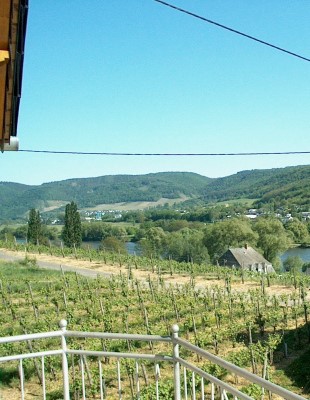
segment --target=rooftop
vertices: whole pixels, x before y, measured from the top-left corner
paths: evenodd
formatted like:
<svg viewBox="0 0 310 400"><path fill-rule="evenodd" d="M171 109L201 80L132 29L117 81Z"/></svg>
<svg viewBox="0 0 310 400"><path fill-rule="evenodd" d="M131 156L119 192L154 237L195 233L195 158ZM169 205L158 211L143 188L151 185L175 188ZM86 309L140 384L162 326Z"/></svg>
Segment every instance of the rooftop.
<svg viewBox="0 0 310 400"><path fill-rule="evenodd" d="M26 32L28 8L28 0L1 0L0 5L0 128L0 146L2 151L7 150L18 150L17 128L20 100L21 96L25 38Z"/></svg>

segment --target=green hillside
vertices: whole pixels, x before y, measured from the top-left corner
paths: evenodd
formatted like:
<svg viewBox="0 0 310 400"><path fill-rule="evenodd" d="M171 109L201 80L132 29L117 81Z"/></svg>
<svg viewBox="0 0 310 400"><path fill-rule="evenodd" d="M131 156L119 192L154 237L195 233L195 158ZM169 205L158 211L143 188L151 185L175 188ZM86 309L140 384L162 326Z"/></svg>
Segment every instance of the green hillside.
<svg viewBox="0 0 310 400"><path fill-rule="evenodd" d="M103 203L131 202L136 201L156 201L163 197L170 199L178 198L182 195L191 196L196 196L201 193L201 188L209 183L211 179L197 174L185 172L165 172L142 175L126 175L104 176L95 178L73 179L63 181L44 184L40 187L40 192L46 196L51 200L57 200L61 199L74 200L78 202L80 207L88 207Z"/></svg>
<svg viewBox="0 0 310 400"><path fill-rule="evenodd" d="M31 186L8 183L2 183L0 190L1 207L0 220L18 219L24 216L29 209L34 207L41 210L45 207L49 205L51 201L58 201L65 203L73 200L78 204L80 208L89 207L93 207L99 204L108 203L150 201L157 201L162 198L175 199L179 198L184 195L188 197L196 197L201 195L201 190L210 182L210 178L204 177L195 173L181 172L165 172L142 175L125 175L105 176L93 178L88 178L72 179L56 182L45 183L38 186Z"/></svg>
<svg viewBox="0 0 310 400"><path fill-rule="evenodd" d="M310 166L299 166L295 167L291 167L263 170L250 170L238 172L237 174L213 180L203 191L203 199L206 201L220 201L238 198L248 198L259 199L263 202L268 202L276 197L278 201L289 199L296 204L304 204L309 201L310 193Z"/></svg>
<svg viewBox="0 0 310 400"><path fill-rule="evenodd" d="M78 204L79 208L88 208L103 204L108 204L126 202L155 202L163 198L170 199L179 199L183 197L197 199L207 203L246 198L255 199L260 203L267 203L274 200L278 204L282 204L288 201L295 204L304 205L309 204L310 194L310 166L298 166L274 169L241 171L236 174L221 178L213 179L189 172L166 172L141 175L126 175L104 176L92 178L79 178L47 183L36 186L31 186L8 182L0 182L0 200L1 204L0 221L23 219L29 209L36 208L41 211L53 204L60 207L73 200Z"/></svg>

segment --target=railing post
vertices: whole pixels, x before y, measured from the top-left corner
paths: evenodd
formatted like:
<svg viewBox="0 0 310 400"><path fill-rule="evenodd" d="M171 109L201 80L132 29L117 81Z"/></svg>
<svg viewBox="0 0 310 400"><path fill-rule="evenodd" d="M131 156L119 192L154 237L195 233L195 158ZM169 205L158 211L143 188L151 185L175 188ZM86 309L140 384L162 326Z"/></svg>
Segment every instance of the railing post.
<svg viewBox="0 0 310 400"><path fill-rule="evenodd" d="M174 369L174 400L181 400L181 394L180 373L180 364L177 360L178 357L179 359L179 345L173 340L178 338L179 326L175 323L172 327L172 335L173 349Z"/></svg>
<svg viewBox="0 0 310 400"><path fill-rule="evenodd" d="M69 373L68 369L67 352L66 338L65 338L64 334L61 336L62 354L62 368L63 378L64 400L70 400L69 385ZM59 325L61 329L65 334L66 331L67 323L68 322L64 319L60 321Z"/></svg>

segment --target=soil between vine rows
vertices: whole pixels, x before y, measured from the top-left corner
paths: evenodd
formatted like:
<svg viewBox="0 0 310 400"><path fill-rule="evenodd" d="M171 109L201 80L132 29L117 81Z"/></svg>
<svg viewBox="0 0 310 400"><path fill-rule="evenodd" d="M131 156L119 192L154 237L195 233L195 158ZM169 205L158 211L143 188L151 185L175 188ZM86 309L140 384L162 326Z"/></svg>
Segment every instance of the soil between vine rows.
<svg viewBox="0 0 310 400"><path fill-rule="evenodd" d="M69 257L62 258L45 254L30 253L28 252L26 256L36 260L38 266L41 268L56 270L60 270L80 273L82 275L95 278L98 274L107 277L114 275L127 272L127 268L124 264L121 268L117 265L105 264L100 262L94 261L79 260ZM186 274L175 274L171 276L165 273L164 280L167 285L182 285L190 283L190 276ZM225 284L223 280L211 279L206 280L204 277L198 275L195 279L195 284L197 288L202 289L216 285L223 288ZM11 261L21 260L25 258L25 253L20 251L12 251L5 249L0 249L0 259ZM273 285L270 287L266 287L266 294L271 296L274 295L288 295L292 293L292 288L282 285ZM148 270L134 269L132 271L135 279L145 282L150 278L155 280L158 275ZM233 282L231 284L233 290L243 292L260 287L260 283L245 281L245 283ZM310 293L306 296L310 299Z"/></svg>
<svg viewBox="0 0 310 400"><path fill-rule="evenodd" d="M72 257L59 257L43 254L31 253L27 252L28 259L35 259L37 264L40 268L49 269L68 271L73 271L89 277L95 277L99 274L105 277L123 275L127 275L128 267L124 265L120 266L118 265L105 264L101 262L93 261L78 260ZM197 275L195 278L195 287L203 290L212 287L225 288L225 283L224 279L211 279ZM184 274L175 274L171 276L167 273L162 275L163 280L167 286L172 285L185 285L191 283L191 276ZM232 280L231 285L232 292L247 292L250 290L260 289L260 285L259 281L247 281L243 284ZM281 285L272 284L272 286L264 288L267 296L291 295L293 290L292 287ZM149 279L154 280L158 278L157 274L153 273L149 270L137 269L132 268L133 278L146 283ZM2 249L0 252L0 257L8 261L13 261L17 259L22 260L26 257L24 252L11 251ZM5 398L9 400L15 398L16 393L12 392L12 398L8 391ZM309 289L307 296L309 300Z"/></svg>

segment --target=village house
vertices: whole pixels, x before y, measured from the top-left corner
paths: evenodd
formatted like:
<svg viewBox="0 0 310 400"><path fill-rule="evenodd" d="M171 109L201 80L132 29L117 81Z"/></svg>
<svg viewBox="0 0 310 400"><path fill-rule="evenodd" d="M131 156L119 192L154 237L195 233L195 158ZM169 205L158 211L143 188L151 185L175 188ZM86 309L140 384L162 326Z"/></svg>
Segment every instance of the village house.
<svg viewBox="0 0 310 400"><path fill-rule="evenodd" d="M242 268L250 271L254 271L262 273L271 273L275 271L271 263L267 260L259 253L254 249L246 244L241 248L230 248L219 258L218 262L220 266L226 266L234 268Z"/></svg>

